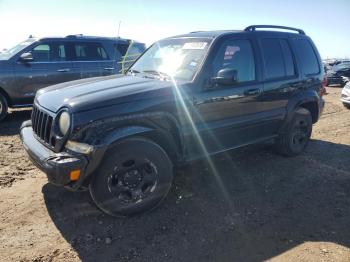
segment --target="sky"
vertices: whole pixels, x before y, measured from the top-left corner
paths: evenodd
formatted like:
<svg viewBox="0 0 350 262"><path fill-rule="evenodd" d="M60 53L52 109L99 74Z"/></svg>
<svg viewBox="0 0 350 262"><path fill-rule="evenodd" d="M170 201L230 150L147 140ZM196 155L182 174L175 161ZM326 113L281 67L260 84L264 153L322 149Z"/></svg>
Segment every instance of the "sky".
<svg viewBox="0 0 350 262"><path fill-rule="evenodd" d="M118 36L118 23L121 22L119 34L123 37L141 41L149 45L156 41L169 36L186 33L193 31L232 29L243 29L247 26L254 24L270 24L297 27L303 29L313 40L318 48L322 58L350 58L350 14L350 0L274 0L239 0L199 0L143 0L122 1L116 0L61 0L57 1L49 0L0 0L0 49L9 48L26 39L30 34L38 37L49 36L65 36L71 34L77 34L107 36Z"/></svg>

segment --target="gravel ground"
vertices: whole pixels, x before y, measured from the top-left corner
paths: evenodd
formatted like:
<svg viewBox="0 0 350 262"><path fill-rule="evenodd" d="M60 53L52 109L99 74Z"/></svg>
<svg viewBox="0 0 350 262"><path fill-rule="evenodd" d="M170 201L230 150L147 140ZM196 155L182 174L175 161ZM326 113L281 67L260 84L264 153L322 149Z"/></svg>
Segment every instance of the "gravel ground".
<svg viewBox="0 0 350 262"><path fill-rule="evenodd" d="M346 110L339 101L340 88L328 88L325 111L321 119L314 127L312 139L305 153L295 158L285 158L274 154L265 146L255 146L216 156L213 160L217 171L212 173L205 162L198 161L178 171L172 190L162 206L150 213L127 219L113 219L99 212L91 202L88 193L74 193L48 184L45 175L33 166L26 156L19 139L18 130L21 122L30 117L30 110L13 111L0 126L0 261L260 261L264 260L279 261L350 261L350 110Z"/></svg>

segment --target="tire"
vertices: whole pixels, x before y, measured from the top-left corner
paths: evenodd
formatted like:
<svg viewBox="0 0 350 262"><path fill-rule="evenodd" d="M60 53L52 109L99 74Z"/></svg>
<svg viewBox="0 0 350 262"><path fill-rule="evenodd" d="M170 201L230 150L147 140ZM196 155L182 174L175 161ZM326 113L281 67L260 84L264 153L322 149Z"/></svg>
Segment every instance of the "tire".
<svg viewBox="0 0 350 262"><path fill-rule="evenodd" d="M1 93L0 95L0 121L1 121L7 116L8 108L8 104L6 99Z"/></svg>
<svg viewBox="0 0 350 262"><path fill-rule="evenodd" d="M279 153L285 156L295 156L303 152L309 142L312 131L312 119L310 111L306 109L302 108L298 108L298 109L294 111L292 119L290 123L286 128L286 132L280 135L275 144L275 150Z"/></svg>
<svg viewBox="0 0 350 262"><path fill-rule="evenodd" d="M116 217L125 217L151 210L157 206L167 195L171 187L173 176L173 165L166 152L157 144L150 140L136 137L127 139L117 143L113 148L108 151L105 158L97 171L92 178L89 186L89 190L93 201L103 212Z"/></svg>
<svg viewBox="0 0 350 262"><path fill-rule="evenodd" d="M345 108L350 109L350 104L344 103L343 102L344 107L347 107Z"/></svg>

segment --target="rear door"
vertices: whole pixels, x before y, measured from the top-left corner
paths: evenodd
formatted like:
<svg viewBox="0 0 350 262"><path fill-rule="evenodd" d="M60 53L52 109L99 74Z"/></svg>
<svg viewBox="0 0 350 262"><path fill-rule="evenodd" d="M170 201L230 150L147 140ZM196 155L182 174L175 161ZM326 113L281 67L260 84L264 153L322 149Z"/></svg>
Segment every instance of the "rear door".
<svg viewBox="0 0 350 262"><path fill-rule="evenodd" d="M109 40L104 40L106 41L101 41L102 45L99 52L104 55L101 57L103 58L107 57L107 59L104 59L100 61L101 66L103 71L102 70L102 75L104 75L104 76L117 74L119 73L118 66L118 61L120 60L120 56L117 52L116 48L115 47L115 41ZM105 56L104 53L105 53L107 54Z"/></svg>
<svg viewBox="0 0 350 262"><path fill-rule="evenodd" d="M72 63L67 54L67 43L63 41L43 41L23 52L30 52L32 55L34 60L31 62L21 62L19 59L15 64L14 69L16 77L16 90L20 98L20 103L25 104L31 104L36 92L41 88L75 79L76 77L73 72L72 67Z"/></svg>
<svg viewBox="0 0 350 262"><path fill-rule="evenodd" d="M295 64L295 58L291 49L291 44L288 38L262 37L259 42L263 63L264 91L263 95L261 98L261 109L269 118L266 123L266 128L271 135L277 133L281 125L286 113L286 109L289 98L292 96L296 89L302 85L301 79L299 78Z"/></svg>
<svg viewBox="0 0 350 262"><path fill-rule="evenodd" d="M80 78L85 78L96 77L106 75L106 73L112 72L115 70L114 66L110 64L110 59L108 54L102 44L98 42L82 41L73 41L74 68L80 71Z"/></svg>

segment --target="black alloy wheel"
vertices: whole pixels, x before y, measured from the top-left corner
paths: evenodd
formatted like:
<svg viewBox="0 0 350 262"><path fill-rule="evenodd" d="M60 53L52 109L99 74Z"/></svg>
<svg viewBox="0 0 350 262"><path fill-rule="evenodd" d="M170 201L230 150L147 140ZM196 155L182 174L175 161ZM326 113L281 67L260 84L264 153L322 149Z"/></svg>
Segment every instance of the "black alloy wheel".
<svg viewBox="0 0 350 262"><path fill-rule="evenodd" d="M92 198L95 203L102 211L113 216L120 217L129 216L150 210L156 207L166 196L171 186L173 175L173 167L172 163L164 149L154 142L147 139L135 137L124 140L114 145L112 149L107 152L105 158L92 179L89 187Z"/></svg>

